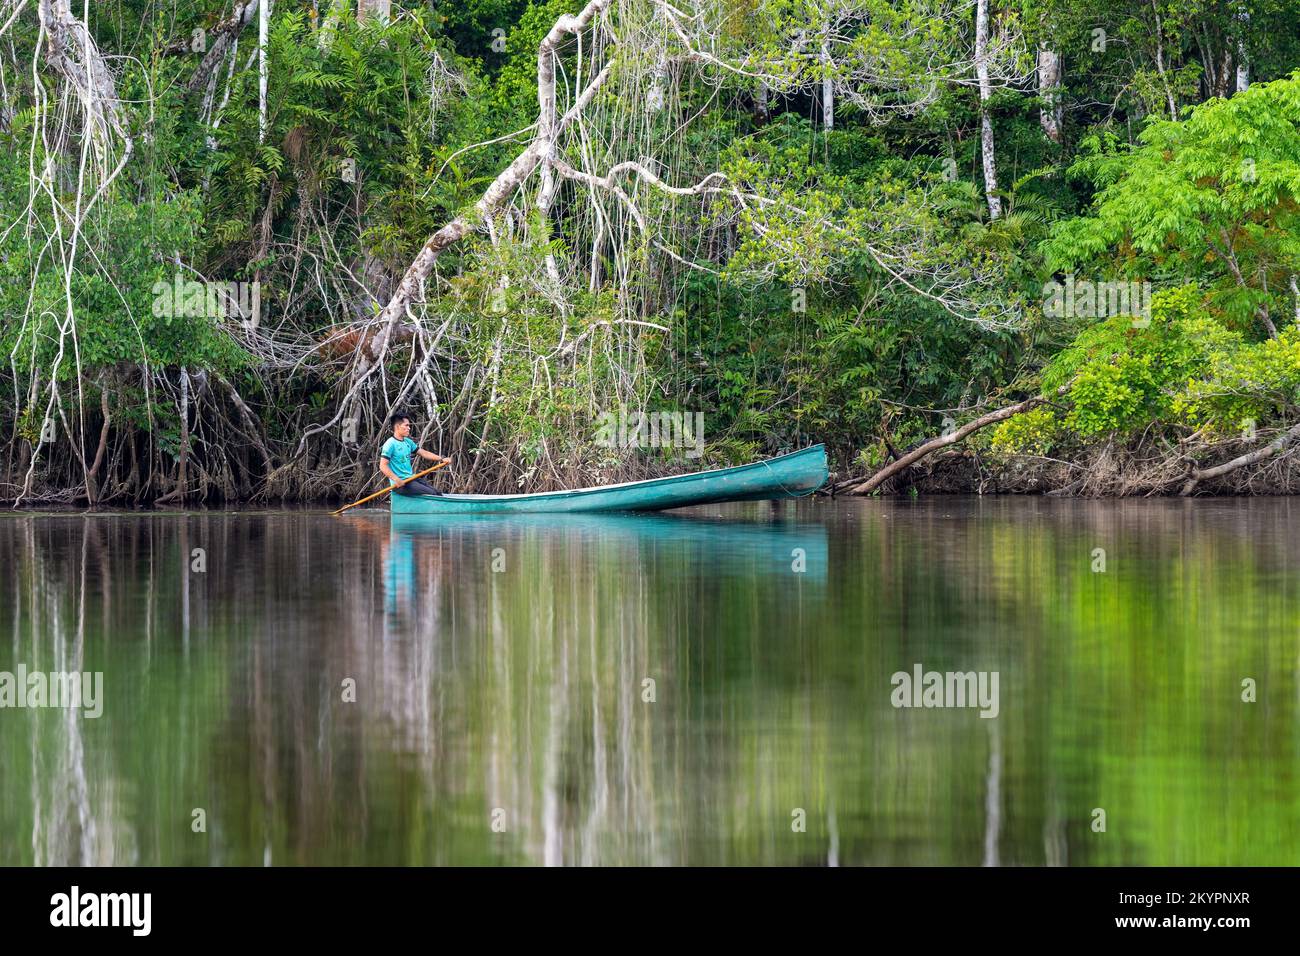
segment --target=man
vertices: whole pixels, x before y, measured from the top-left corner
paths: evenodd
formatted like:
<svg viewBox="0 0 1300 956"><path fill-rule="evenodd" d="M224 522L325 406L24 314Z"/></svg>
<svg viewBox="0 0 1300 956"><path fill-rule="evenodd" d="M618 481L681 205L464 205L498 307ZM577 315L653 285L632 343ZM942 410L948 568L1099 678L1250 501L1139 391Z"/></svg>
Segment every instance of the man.
<svg viewBox="0 0 1300 956"><path fill-rule="evenodd" d="M412 465L412 453L430 462L450 462L450 459L422 449L410 436L411 426L409 415L400 412L393 415L390 421L393 434L382 446L379 466L384 475L395 485L411 477L414 472ZM442 494L420 478L395 489L396 493L411 495L440 495Z"/></svg>

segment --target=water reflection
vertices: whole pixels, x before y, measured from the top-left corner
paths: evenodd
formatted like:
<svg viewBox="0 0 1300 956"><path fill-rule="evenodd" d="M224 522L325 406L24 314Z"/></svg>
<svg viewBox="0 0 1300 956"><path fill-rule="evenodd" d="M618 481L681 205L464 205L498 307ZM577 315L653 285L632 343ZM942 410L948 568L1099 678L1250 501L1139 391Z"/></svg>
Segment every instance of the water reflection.
<svg viewBox="0 0 1300 956"><path fill-rule="evenodd" d="M820 523L748 518L721 520L705 516L537 515L446 518L394 516L385 552L386 611L377 682L394 738L418 753L432 736L428 688L444 724L449 713L462 734L478 735L476 747L459 749L458 775L483 779L485 798L517 859L553 864L628 859L672 863L675 834L663 832L659 807L666 764L655 735L660 693L676 691L675 661L689 657L689 603L663 585L710 581L713 588L816 590L826 583L827 533ZM358 524L373 533L376 523L363 516ZM441 647L450 633L467 639Z"/></svg>
<svg viewBox="0 0 1300 956"><path fill-rule="evenodd" d="M1287 532L1290 502L1105 503L939 499L917 503L857 502L735 505L660 516L398 517L362 515L19 516L1 519L0 669L103 670L106 709L98 721L73 710L0 710L0 863L336 864L345 863L1223 864L1293 862L1299 846L1291 765L1297 750L1297 544ZM1001 716L985 721L974 710L892 708L889 675L917 664L940 671L996 670L1001 676ZM1258 702L1241 701L1244 678L1257 682ZM1107 810L1107 832L1092 832L1094 809ZM1093 572L1095 549L1105 549L1106 571Z"/></svg>

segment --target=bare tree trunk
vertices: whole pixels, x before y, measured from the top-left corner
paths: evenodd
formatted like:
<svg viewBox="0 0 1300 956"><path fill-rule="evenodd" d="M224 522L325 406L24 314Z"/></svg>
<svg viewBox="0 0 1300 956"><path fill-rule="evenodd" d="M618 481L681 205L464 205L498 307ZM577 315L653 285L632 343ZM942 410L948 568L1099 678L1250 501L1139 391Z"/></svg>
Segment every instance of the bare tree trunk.
<svg viewBox="0 0 1300 956"><path fill-rule="evenodd" d="M514 192L538 167L544 158L552 155L556 137L585 108L608 77L610 70L609 64L595 77L564 116L556 119L554 53L563 39L582 30L614 0L590 0L579 14L561 16L539 45L538 69L539 95L539 116L537 137L492 183L474 206L473 221L465 216L458 216L431 236L414 259L378 319L383 329L370 339L368 351L371 361L377 360L383 353L392 330L421 291L441 252L462 239L472 231L475 223L495 215Z"/></svg>
<svg viewBox="0 0 1300 956"><path fill-rule="evenodd" d="M222 62L239 34L252 20L259 10L259 0L248 0L242 5L237 7L231 17L208 30L208 36L211 42L207 52L187 84L187 88L191 93L205 88L211 75Z"/></svg>
<svg viewBox="0 0 1300 956"><path fill-rule="evenodd" d="M318 45L322 51L328 51L331 47L340 21L346 13L347 7L347 0L325 0L325 11L321 21L318 37Z"/></svg>
<svg viewBox="0 0 1300 956"><path fill-rule="evenodd" d="M270 8L272 0L266 0L258 6L259 32L258 45L259 109L259 142L265 139L268 117L268 71L267 54Z"/></svg>
<svg viewBox="0 0 1300 956"><path fill-rule="evenodd" d="M555 126L557 122L557 112L555 88L555 70L557 55L557 44L544 41L539 45L537 63L538 87L538 136L548 141L550 145L541 158L540 187L537 202L540 221L547 234L544 238L549 241L550 212L558 185L553 169ZM559 282L560 276L553 254L548 252L545 259L548 275L552 282ZM487 225L491 227L490 216Z"/></svg>
<svg viewBox="0 0 1300 956"><path fill-rule="evenodd" d="M1040 123L1046 135L1054 142L1060 144L1062 137L1063 109L1060 92L1062 73L1060 57L1043 42L1039 47L1037 57L1037 68L1039 96L1042 103L1040 110Z"/></svg>
<svg viewBox="0 0 1300 956"><path fill-rule="evenodd" d="M555 118L554 64L550 56L566 36L576 34L587 27L614 0L590 0L579 14L561 16L539 45L539 102L541 106L537 136L493 181L471 209L456 217L430 236L415 257L375 321L376 331L363 337L358 360L353 366L352 385L332 420L304 429L294 455L302 455L311 436L333 427L350 408L351 397L382 361L390 341L414 302L424 294L424 286L442 251L465 238L480 224L491 220L540 165L545 157L553 155L555 140L590 104L613 71L614 61L607 62L581 93L563 116Z"/></svg>
<svg viewBox="0 0 1300 956"><path fill-rule="evenodd" d="M1237 40L1236 51L1236 93L1242 93L1249 87L1249 62L1246 44L1245 32L1250 22L1250 13L1242 7L1237 14L1236 18L1240 32Z"/></svg>
<svg viewBox="0 0 1300 956"><path fill-rule="evenodd" d="M1177 106L1168 79L1164 60L1163 31L1157 0L1151 0L1155 20L1156 38L1156 67L1165 90L1171 120L1176 121L1178 117Z"/></svg>
<svg viewBox="0 0 1300 956"><path fill-rule="evenodd" d="M981 107L981 150L987 202L991 219L996 220L1001 217L1001 202L997 194L997 179L994 134L988 103L991 96L991 89L989 80L987 52L989 25L989 0L978 0L976 16L976 67Z"/></svg>
<svg viewBox="0 0 1300 956"><path fill-rule="evenodd" d="M1220 64L1217 70L1218 82L1211 95L1221 98L1226 98L1229 94L1229 86L1234 77L1233 63L1234 59L1234 50L1230 44L1225 43Z"/></svg>
<svg viewBox="0 0 1300 956"><path fill-rule="evenodd" d="M823 65L825 71L822 81L821 100L824 128L828 131L834 128L834 104L833 87L830 69L832 63L827 42L822 42L821 52Z"/></svg>
<svg viewBox="0 0 1300 956"><path fill-rule="evenodd" d="M177 490L180 498L184 500L187 484L187 471L189 452L189 377L187 368L182 366L180 377L180 410L181 416L179 461L178 466L178 485Z"/></svg>
<svg viewBox="0 0 1300 956"><path fill-rule="evenodd" d="M1196 40L1203 69L1202 78L1207 98L1214 96L1219 82L1219 71L1214 58L1213 43L1208 36L1208 32L1203 30L1201 34L1196 34Z"/></svg>
<svg viewBox="0 0 1300 956"><path fill-rule="evenodd" d="M75 89L79 98L85 103L92 127L91 134L106 139L110 129L123 139L129 151L132 144L122 115L113 77L86 26L71 11L69 0L39 0L38 17L48 33L49 62Z"/></svg>
<svg viewBox="0 0 1300 956"><path fill-rule="evenodd" d="M98 445L92 464L86 473L86 491L89 504L93 506L97 504L99 499L98 489L100 485L98 476L105 459L110 431L111 423L111 416L109 398L106 386L101 393L101 406L102 422Z"/></svg>
<svg viewBox="0 0 1300 956"><path fill-rule="evenodd" d="M363 22L372 17L377 18L384 23L389 23L391 10L390 0L358 0L358 11L357 16L358 22Z"/></svg>

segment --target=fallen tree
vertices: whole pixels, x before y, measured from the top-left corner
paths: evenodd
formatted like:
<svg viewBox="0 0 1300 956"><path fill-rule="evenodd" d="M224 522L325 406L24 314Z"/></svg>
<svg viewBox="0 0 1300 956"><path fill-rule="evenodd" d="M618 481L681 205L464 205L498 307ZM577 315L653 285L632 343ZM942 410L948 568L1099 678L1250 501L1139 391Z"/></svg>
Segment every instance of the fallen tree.
<svg viewBox="0 0 1300 956"><path fill-rule="evenodd" d="M1300 438L1300 424L1297 424L1267 444L1255 450L1239 456L1219 465L1204 469L1194 468L1181 490L1180 495L1185 497L1192 494L1199 482L1219 477L1245 467L1276 456Z"/></svg>
<svg viewBox="0 0 1300 956"><path fill-rule="evenodd" d="M975 432L1033 409L1049 401L1051 397L1062 396L1068 392L1070 384L1059 386L1053 396L1038 396L985 414L952 431L929 440L879 470L869 478L850 489L850 494L865 495L875 490L884 482L905 471L913 465L936 451L961 441Z"/></svg>

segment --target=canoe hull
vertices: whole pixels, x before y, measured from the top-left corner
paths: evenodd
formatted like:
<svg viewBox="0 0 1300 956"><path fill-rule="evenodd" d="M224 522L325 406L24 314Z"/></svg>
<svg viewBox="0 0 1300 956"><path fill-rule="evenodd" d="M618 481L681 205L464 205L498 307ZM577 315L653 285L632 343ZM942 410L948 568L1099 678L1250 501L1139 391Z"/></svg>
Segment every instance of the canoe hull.
<svg viewBox="0 0 1300 956"><path fill-rule="evenodd" d="M819 445L754 464L636 482L551 493L520 495L495 495L391 496L393 514L565 513L651 511L733 501L768 500L799 497L812 493L824 484L829 474L824 445Z"/></svg>

